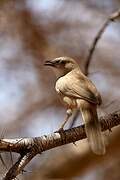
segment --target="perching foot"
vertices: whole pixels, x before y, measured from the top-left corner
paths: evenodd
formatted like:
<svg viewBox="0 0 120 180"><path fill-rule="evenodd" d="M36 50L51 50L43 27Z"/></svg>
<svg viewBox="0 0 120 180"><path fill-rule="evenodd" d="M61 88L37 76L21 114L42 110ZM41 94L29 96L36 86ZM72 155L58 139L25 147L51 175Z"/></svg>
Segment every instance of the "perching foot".
<svg viewBox="0 0 120 180"><path fill-rule="evenodd" d="M63 128L59 128L56 132L55 130L55 133L60 133L64 131L64 129Z"/></svg>

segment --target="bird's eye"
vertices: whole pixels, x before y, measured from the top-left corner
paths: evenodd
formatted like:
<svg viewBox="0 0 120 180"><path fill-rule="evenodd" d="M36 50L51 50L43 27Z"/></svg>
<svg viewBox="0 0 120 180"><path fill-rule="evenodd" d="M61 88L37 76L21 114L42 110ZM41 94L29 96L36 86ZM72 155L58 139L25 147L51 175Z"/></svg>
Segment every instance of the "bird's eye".
<svg viewBox="0 0 120 180"><path fill-rule="evenodd" d="M59 64L60 62L60 60L56 60L56 63Z"/></svg>
<svg viewBox="0 0 120 180"><path fill-rule="evenodd" d="M63 65L67 62L60 60L56 60L56 64L63 64Z"/></svg>
<svg viewBox="0 0 120 180"><path fill-rule="evenodd" d="M61 61L61 64L65 64L66 62L65 61Z"/></svg>

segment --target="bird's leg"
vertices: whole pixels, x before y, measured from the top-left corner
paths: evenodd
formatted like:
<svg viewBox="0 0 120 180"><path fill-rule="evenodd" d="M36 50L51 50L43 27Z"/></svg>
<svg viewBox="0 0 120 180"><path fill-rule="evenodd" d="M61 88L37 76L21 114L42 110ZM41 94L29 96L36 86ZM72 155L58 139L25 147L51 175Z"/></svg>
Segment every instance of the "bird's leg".
<svg viewBox="0 0 120 180"><path fill-rule="evenodd" d="M64 121L58 131L58 132L63 131L63 129L65 125L69 119L72 114L72 110L70 109L68 109L66 113L66 116Z"/></svg>
<svg viewBox="0 0 120 180"><path fill-rule="evenodd" d="M58 131L55 132L61 132L65 129L63 129L65 125L68 121L72 114L72 109L68 109L66 112L66 117L64 121ZM76 146L75 142L72 143Z"/></svg>

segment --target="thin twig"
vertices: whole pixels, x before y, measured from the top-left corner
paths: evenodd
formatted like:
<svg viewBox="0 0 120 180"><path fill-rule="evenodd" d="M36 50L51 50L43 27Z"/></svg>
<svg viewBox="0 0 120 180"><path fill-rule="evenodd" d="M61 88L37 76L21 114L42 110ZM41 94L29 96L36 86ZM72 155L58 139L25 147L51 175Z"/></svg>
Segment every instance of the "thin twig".
<svg viewBox="0 0 120 180"><path fill-rule="evenodd" d="M91 46L90 47L88 55L86 59L85 70L85 75L88 75L89 71L88 72L89 69L89 65L90 67L91 60L93 56L93 54L95 50L97 44L105 30L108 26L109 24L115 20L120 17L120 8L119 10L110 15L104 23L98 32L93 41Z"/></svg>

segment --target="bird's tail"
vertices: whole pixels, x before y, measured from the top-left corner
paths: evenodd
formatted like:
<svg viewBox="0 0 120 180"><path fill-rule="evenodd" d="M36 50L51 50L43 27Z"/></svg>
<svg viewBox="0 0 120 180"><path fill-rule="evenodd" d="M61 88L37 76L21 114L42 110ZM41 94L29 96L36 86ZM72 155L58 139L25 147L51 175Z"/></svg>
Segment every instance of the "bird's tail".
<svg viewBox="0 0 120 180"><path fill-rule="evenodd" d="M94 105L86 101L82 100L80 104L80 108L83 120L84 120L85 124L85 128L87 137L92 151L96 154L100 155L105 154L105 146L104 139L102 135L100 123L99 124L97 113L97 109L96 105Z"/></svg>

